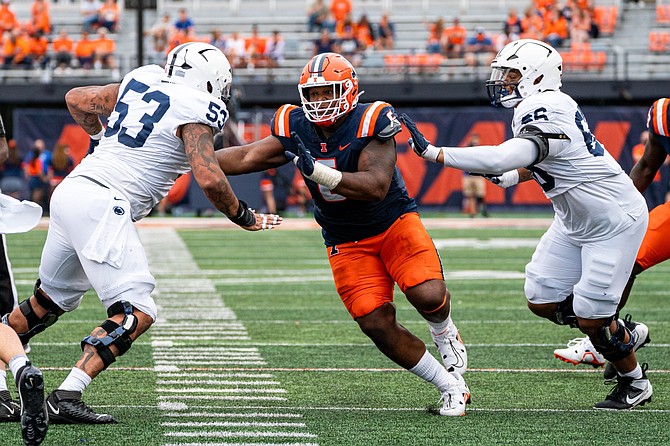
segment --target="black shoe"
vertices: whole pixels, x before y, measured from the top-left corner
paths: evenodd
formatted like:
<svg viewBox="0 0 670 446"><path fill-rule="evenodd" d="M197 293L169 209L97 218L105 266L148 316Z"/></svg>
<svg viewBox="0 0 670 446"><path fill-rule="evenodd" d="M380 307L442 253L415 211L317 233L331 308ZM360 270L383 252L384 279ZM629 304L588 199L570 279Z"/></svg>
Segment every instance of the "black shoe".
<svg viewBox="0 0 670 446"><path fill-rule="evenodd" d="M650 342L649 329L645 324L634 322L631 315L627 314L622 321L624 324L631 332L635 338L633 350L636 351L643 347ZM613 365L609 362L605 365L604 378L606 383L607 383L617 380L617 372Z"/></svg>
<svg viewBox="0 0 670 446"><path fill-rule="evenodd" d="M595 404L594 408L599 409L609 409L622 410L631 409L637 406L641 406L651 401L652 393L652 387L650 382L646 376L647 364L642 364L642 378L636 379L619 376L617 383L605 400Z"/></svg>
<svg viewBox="0 0 670 446"><path fill-rule="evenodd" d="M21 404L21 418L22 434L25 445L34 446L39 445L44 439L47 433L48 427L48 417L45 402L43 377L41 371L29 362L17 372L18 378L17 383Z"/></svg>
<svg viewBox="0 0 670 446"><path fill-rule="evenodd" d="M2 390L0 393L0 422L16 422L20 421L20 404L12 399L10 394L8 390Z"/></svg>
<svg viewBox="0 0 670 446"><path fill-rule="evenodd" d="M77 391L55 390L47 397L47 408L50 422L60 424L110 424L117 422L111 415L105 414L97 414L81 400L82 393Z"/></svg>

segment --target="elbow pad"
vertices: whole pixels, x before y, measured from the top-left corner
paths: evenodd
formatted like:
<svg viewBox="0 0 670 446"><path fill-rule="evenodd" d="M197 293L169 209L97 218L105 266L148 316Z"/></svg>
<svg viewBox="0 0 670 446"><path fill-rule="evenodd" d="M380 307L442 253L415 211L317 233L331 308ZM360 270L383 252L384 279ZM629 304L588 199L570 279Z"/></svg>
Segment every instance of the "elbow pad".
<svg viewBox="0 0 670 446"><path fill-rule="evenodd" d="M529 140L535 143L538 148L538 155L535 161L531 165L531 166L539 163L547 157L549 153L549 139L569 140L569 138L566 134L548 133L544 132L534 125L528 125L521 129L520 133L516 137Z"/></svg>

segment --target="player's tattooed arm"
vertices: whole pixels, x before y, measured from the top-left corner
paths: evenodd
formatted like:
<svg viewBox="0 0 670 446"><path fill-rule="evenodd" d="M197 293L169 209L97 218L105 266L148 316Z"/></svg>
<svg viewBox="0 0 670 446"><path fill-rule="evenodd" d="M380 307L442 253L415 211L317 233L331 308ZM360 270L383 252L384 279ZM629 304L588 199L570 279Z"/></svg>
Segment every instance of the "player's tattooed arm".
<svg viewBox="0 0 670 446"><path fill-rule="evenodd" d="M71 90L65 96L67 107L74 120L90 135L98 134L103 128L99 115L109 117L114 109L117 100L120 84L115 83L102 86L94 86L78 87Z"/></svg>
<svg viewBox="0 0 670 446"><path fill-rule="evenodd" d="M204 124L186 124L181 129L181 138L184 143L186 153L189 160L194 178L205 194L215 207L230 218L234 218L237 214L239 203L225 175L221 169L214 150L212 129Z"/></svg>

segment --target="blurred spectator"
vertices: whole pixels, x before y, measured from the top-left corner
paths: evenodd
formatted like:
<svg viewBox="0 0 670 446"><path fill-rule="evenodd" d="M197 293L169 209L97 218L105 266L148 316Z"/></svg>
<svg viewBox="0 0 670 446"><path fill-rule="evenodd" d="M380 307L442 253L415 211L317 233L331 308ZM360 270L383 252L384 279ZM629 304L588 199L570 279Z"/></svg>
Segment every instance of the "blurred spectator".
<svg viewBox="0 0 670 446"><path fill-rule="evenodd" d="M517 40L522 32L522 24L516 8L510 8L503 28L503 32L512 40Z"/></svg>
<svg viewBox="0 0 670 446"><path fill-rule="evenodd" d="M337 46L336 42L331 38L329 29L324 28L321 31L319 39L314 41L313 50L313 55L315 55L330 52L334 52Z"/></svg>
<svg viewBox="0 0 670 446"><path fill-rule="evenodd" d="M524 10L524 15L521 19L521 24L522 32L520 36L522 38L527 38L539 40L542 40L544 23L542 18L531 5Z"/></svg>
<svg viewBox="0 0 670 446"><path fill-rule="evenodd" d="M445 31L443 18L441 16L437 19L428 26L429 34L426 46L426 52L434 54L442 54L444 49L444 41L443 39Z"/></svg>
<svg viewBox="0 0 670 446"><path fill-rule="evenodd" d="M226 53L226 39L224 35L219 28L217 28L211 31L211 37L209 43L218 48L223 52Z"/></svg>
<svg viewBox="0 0 670 446"><path fill-rule="evenodd" d="M50 163L47 170L47 178L49 186L48 202L50 198L53 191L74 168L74 161L70 154L68 145L61 143L57 143L53 151Z"/></svg>
<svg viewBox="0 0 670 446"><path fill-rule="evenodd" d="M153 42L152 53L150 57L153 61L162 63L164 60L166 55L171 33L173 28L170 19L170 14L166 12L161 17L149 30L145 31L145 36L151 36Z"/></svg>
<svg viewBox="0 0 670 446"><path fill-rule="evenodd" d="M246 44L245 39L239 35L238 31L233 31L226 42L226 53L225 53L233 67L246 67L247 63Z"/></svg>
<svg viewBox="0 0 670 446"><path fill-rule="evenodd" d="M571 43L581 43L588 42L590 38L591 23L591 19L587 11L577 8L575 8L572 15L572 19L570 23L569 32Z"/></svg>
<svg viewBox="0 0 670 446"><path fill-rule="evenodd" d="M285 42L283 38L280 34L280 30L274 30L271 38L267 42L265 50L266 56L268 63L268 67L277 67L282 65L284 61L284 54Z"/></svg>
<svg viewBox="0 0 670 446"><path fill-rule="evenodd" d="M383 14L380 19L377 29L377 33L376 48L383 50L389 50L393 49L394 45L395 35L395 25L391 22L388 14Z"/></svg>
<svg viewBox="0 0 670 446"><path fill-rule="evenodd" d="M307 9L308 25L308 32L320 31L326 24L328 19L329 13L329 8L325 5L324 0L315 0L313 4Z"/></svg>
<svg viewBox="0 0 670 446"><path fill-rule="evenodd" d="M88 69L92 68L94 59L95 47L95 42L89 39L89 34L87 31L83 31L80 38L75 45L74 53L80 67L83 68Z"/></svg>
<svg viewBox="0 0 670 446"><path fill-rule="evenodd" d="M361 52L363 48L354 33L354 29L352 23L346 23L343 29L343 35L337 42L337 52L349 60L354 67L360 66L362 59Z"/></svg>
<svg viewBox="0 0 670 446"><path fill-rule="evenodd" d="M45 35L49 35L51 32L51 26L49 10L49 5L47 0L34 0L34 1L31 7L31 22L34 33L40 31Z"/></svg>
<svg viewBox="0 0 670 446"><path fill-rule="evenodd" d="M245 40L245 49L247 57L247 67L252 68L265 65L265 51L267 39L259 35L257 24L253 24L252 29L251 36Z"/></svg>
<svg viewBox="0 0 670 446"><path fill-rule="evenodd" d="M74 44L72 40L69 36L66 29L62 28L57 37L53 40L52 45L56 66L56 70L60 71L70 67L72 59Z"/></svg>
<svg viewBox="0 0 670 446"><path fill-rule="evenodd" d="M544 38L543 40L555 48L558 48L562 46L564 41L568 38L569 27L566 19L559 10L555 8L551 8L548 12L544 27Z"/></svg>
<svg viewBox="0 0 670 446"><path fill-rule="evenodd" d="M25 30L19 28L3 33L3 52L4 60L3 69L16 68L21 67L27 69L32 69L32 61L31 57L33 44L30 37Z"/></svg>
<svg viewBox="0 0 670 446"><path fill-rule="evenodd" d="M44 151L44 145L42 140L36 140L34 146L30 151L26 159L23 164L24 173L28 186L29 199L46 209L45 194L47 185L46 180L46 176L44 172L44 164L41 158L42 151Z"/></svg>
<svg viewBox="0 0 670 446"><path fill-rule="evenodd" d="M330 8L329 8L334 20L335 24L335 30L338 34L343 28L345 19L350 18L352 7L351 0L331 0Z"/></svg>
<svg viewBox="0 0 670 446"><path fill-rule="evenodd" d="M178 17L173 26L179 31L183 31L186 35L194 28L194 24L189 16L186 8L180 8L178 12Z"/></svg>
<svg viewBox="0 0 670 446"><path fill-rule="evenodd" d="M488 212L485 199L486 185L487 181L484 177L477 175L471 175L467 172L463 172L462 185L462 194L463 196L462 211L473 218L479 213L484 217L488 217ZM468 142L467 147L474 147L480 145L480 136L476 133L472 133Z"/></svg>
<svg viewBox="0 0 670 446"><path fill-rule="evenodd" d="M48 54L49 44L49 39L44 35L42 30L38 30L34 35L32 39L32 48L31 52L32 56L32 62L34 67L38 67L44 70L48 65L50 61L50 55Z"/></svg>
<svg viewBox="0 0 670 446"><path fill-rule="evenodd" d="M451 58L460 58L464 56L467 36L467 31L460 23L460 19L456 17L452 21L452 26L444 30L446 37L446 43L445 45L446 49L445 54Z"/></svg>
<svg viewBox="0 0 670 446"><path fill-rule="evenodd" d="M98 25L98 13L102 5L99 0L82 0L80 8L80 12L82 16L82 27L84 31L89 32L93 31Z"/></svg>
<svg viewBox="0 0 670 446"><path fill-rule="evenodd" d="M110 32L115 32L117 28L118 24L119 16L119 8L116 0L106 0L99 10L98 15L98 23L100 27L104 27Z"/></svg>
<svg viewBox="0 0 670 446"><path fill-rule="evenodd" d="M372 25L369 20L366 14L362 14L358 22L353 25L355 36L359 44L360 50L363 51L373 46L375 39L375 32Z"/></svg>
<svg viewBox="0 0 670 446"><path fill-rule="evenodd" d="M10 0L1 0L0 7L0 31L11 31L20 26L20 24L16 18L15 14L10 6Z"/></svg>
<svg viewBox="0 0 670 446"><path fill-rule="evenodd" d="M484 28L478 25L475 30L475 35L467 39L466 44L466 51L464 56L466 64L470 66L489 66L495 55L495 49L492 39L487 34Z"/></svg>
<svg viewBox="0 0 670 446"><path fill-rule="evenodd" d="M94 68L97 70L102 68L115 70L118 71L115 58L116 42L108 36L108 32L106 27L100 27L97 32L97 38L93 40L94 50ZM113 73L112 77L118 77L118 73Z"/></svg>
<svg viewBox="0 0 670 446"><path fill-rule="evenodd" d="M278 209L276 199L274 194L276 178L278 174L277 169L272 168L261 173L260 188L264 205L260 212L276 214Z"/></svg>
<svg viewBox="0 0 670 446"><path fill-rule="evenodd" d="M8 157L4 164L0 167L2 174L0 182L0 189L6 194L18 199L23 199L22 195L25 185L23 166L23 162L20 156L15 140L8 140Z"/></svg>

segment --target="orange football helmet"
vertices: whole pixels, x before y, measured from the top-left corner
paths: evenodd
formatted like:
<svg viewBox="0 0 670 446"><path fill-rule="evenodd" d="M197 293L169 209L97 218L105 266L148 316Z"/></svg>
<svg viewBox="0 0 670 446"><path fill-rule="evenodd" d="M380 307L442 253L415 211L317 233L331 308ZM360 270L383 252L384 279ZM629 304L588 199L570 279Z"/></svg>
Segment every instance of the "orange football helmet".
<svg viewBox="0 0 670 446"><path fill-rule="evenodd" d="M303 110L308 120L321 126L328 127L335 123L338 118L350 112L357 106L359 96L363 93L358 93L358 79L354 68L348 60L336 53L323 53L312 58L303 69L301 75L298 87ZM333 90L333 99L320 101L309 101L309 88L331 86Z"/></svg>

